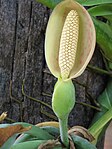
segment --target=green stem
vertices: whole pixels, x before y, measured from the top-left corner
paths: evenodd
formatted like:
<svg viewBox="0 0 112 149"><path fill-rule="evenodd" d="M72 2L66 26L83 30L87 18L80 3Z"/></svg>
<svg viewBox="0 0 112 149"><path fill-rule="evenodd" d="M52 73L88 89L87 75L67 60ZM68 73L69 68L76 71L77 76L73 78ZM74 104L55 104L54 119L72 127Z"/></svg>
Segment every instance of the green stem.
<svg viewBox="0 0 112 149"><path fill-rule="evenodd" d="M68 126L67 128L68 124L68 118L63 118L65 119L59 119L60 130L61 140L64 145L68 148L69 146L68 131Z"/></svg>
<svg viewBox="0 0 112 149"><path fill-rule="evenodd" d="M91 134L95 137L98 131L99 132L112 118L112 108L111 108L98 120L88 129Z"/></svg>
<svg viewBox="0 0 112 149"><path fill-rule="evenodd" d="M88 68L93 70L98 73L103 74L104 74L108 75L112 77L112 72L107 71L103 69L90 65L88 65Z"/></svg>
<svg viewBox="0 0 112 149"><path fill-rule="evenodd" d="M76 100L76 104L78 104L89 107L98 111L100 111L102 110L98 107L96 107L92 105L85 103L77 101Z"/></svg>

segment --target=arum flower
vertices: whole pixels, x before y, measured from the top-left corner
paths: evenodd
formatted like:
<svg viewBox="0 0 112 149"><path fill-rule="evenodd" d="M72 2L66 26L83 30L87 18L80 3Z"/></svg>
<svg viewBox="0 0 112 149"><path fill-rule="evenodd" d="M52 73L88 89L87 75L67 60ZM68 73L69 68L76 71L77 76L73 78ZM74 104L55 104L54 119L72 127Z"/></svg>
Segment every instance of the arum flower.
<svg viewBox="0 0 112 149"><path fill-rule="evenodd" d="M95 37L95 29L91 18L89 14L85 8L76 2L72 0L65 0L58 4L54 9L50 17L47 28L46 32L45 43L45 55L47 64L51 72L55 77L60 78L65 81L70 79L75 78L81 75L85 69L90 60L92 56L94 51L96 38Z"/></svg>
<svg viewBox="0 0 112 149"><path fill-rule="evenodd" d="M71 79L77 77L82 74L90 60L93 54L95 46L95 29L91 18L85 8L76 2L72 0L64 0L55 7L50 17L47 27L45 41L45 55L47 64L51 72L54 76L58 78L58 80L55 86L52 98L52 107L54 112L57 116L59 120L61 140L66 147L69 148L68 131L67 125L68 121L68 116L75 104L75 89Z"/></svg>

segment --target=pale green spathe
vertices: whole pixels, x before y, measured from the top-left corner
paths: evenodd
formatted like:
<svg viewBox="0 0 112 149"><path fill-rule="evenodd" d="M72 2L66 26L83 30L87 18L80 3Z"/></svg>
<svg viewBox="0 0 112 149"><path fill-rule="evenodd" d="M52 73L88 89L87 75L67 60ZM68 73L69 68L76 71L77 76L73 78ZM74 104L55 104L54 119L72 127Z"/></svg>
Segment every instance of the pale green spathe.
<svg viewBox="0 0 112 149"><path fill-rule="evenodd" d="M75 89L73 84L71 80L65 81L64 81L60 79L56 84L53 94L52 100L52 104L53 110L59 119L62 119L69 115L69 114L73 108L75 103Z"/></svg>

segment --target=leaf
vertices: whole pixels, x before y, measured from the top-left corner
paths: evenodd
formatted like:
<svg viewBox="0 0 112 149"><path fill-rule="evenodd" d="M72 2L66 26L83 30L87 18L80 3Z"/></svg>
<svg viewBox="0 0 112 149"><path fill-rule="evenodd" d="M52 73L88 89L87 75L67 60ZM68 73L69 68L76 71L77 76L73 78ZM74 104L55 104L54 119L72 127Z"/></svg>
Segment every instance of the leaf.
<svg viewBox="0 0 112 149"><path fill-rule="evenodd" d="M45 130L50 134L54 136L59 136L59 128L58 128L51 126L45 126L41 128L44 130Z"/></svg>
<svg viewBox="0 0 112 149"><path fill-rule="evenodd" d="M109 25L105 23L94 18L93 17L93 21L95 25L96 32L96 36L97 42L100 46L101 47L105 57L109 60L112 61L112 30Z"/></svg>
<svg viewBox="0 0 112 149"><path fill-rule="evenodd" d="M26 134L19 137L18 138L15 142L15 144L21 142L25 142L23 141L34 139L36 138L44 140L44 139L48 140L46 139L53 139L54 137L47 132L48 131L43 130L40 128L36 126L26 123L20 122L21 123L17 122L19 123L14 123L9 125L9 124L0 124L0 142L1 140L0 145L1 145L6 141L8 141L4 144L3 149L7 149L6 147L9 141L10 144L13 144L14 142L15 135L13 134L24 132L22 131L27 131L23 133L27 133ZM6 133L8 133L7 137L6 134ZM6 126L8 125L8 127ZM24 128L25 127L27 128Z"/></svg>
<svg viewBox="0 0 112 149"><path fill-rule="evenodd" d="M106 110L106 114L105 112L100 118L99 116L99 119L94 123L93 124L89 129L89 132L93 135L96 140L96 142L98 138L101 133L105 128L105 127L112 118L112 107L107 111Z"/></svg>
<svg viewBox="0 0 112 149"><path fill-rule="evenodd" d="M103 93L99 96L98 101L101 106L103 110L109 110L112 106L112 79L109 79L107 86Z"/></svg>
<svg viewBox="0 0 112 149"><path fill-rule="evenodd" d="M22 134L15 140L14 144L16 144L21 143L26 141L30 141L34 139L36 139L38 138L28 134Z"/></svg>
<svg viewBox="0 0 112 149"><path fill-rule="evenodd" d="M109 16L107 15L107 16L104 16L106 19L111 22L111 25L112 25L112 15L111 16L110 15ZM111 27L112 27L112 26Z"/></svg>
<svg viewBox="0 0 112 149"><path fill-rule="evenodd" d="M107 19L107 22L111 29L112 31L112 15L107 16L109 15L103 17Z"/></svg>
<svg viewBox="0 0 112 149"><path fill-rule="evenodd" d="M22 135L19 137L18 138L15 143L15 144L21 142L23 142L35 137L36 138L40 139L41 140L46 140L55 138L46 131L42 129L37 126L30 124L22 122L17 122L19 123L15 123L12 125L20 124L24 126L22 127L26 127L31 126L32 127L31 130L30 130L24 133L26 134Z"/></svg>
<svg viewBox="0 0 112 149"><path fill-rule="evenodd" d="M91 6L105 4L112 4L112 0L77 0L77 2L78 2L84 6Z"/></svg>
<svg viewBox="0 0 112 149"><path fill-rule="evenodd" d="M76 149L98 149L94 146L96 145L91 144L90 142L83 138L76 135L71 135L71 137L76 147Z"/></svg>
<svg viewBox="0 0 112 149"><path fill-rule="evenodd" d="M112 15L112 4L102 4L104 5L99 5L88 9L88 12L93 16L103 16Z"/></svg>
<svg viewBox="0 0 112 149"><path fill-rule="evenodd" d="M76 0L78 2L84 6L91 6L105 4L112 4L112 0ZM39 2L43 4L48 7L53 9L58 3L62 1L63 0L37 0L37 2ZM75 1L75 0L74 0L74 1Z"/></svg>
<svg viewBox="0 0 112 149"><path fill-rule="evenodd" d="M63 0L37 0L37 2L39 2L52 9L60 2Z"/></svg>
<svg viewBox="0 0 112 149"><path fill-rule="evenodd" d="M17 133L22 133L20 132L29 131L27 130L31 129L31 127L27 127L25 128L21 125L17 125L13 126L9 126L4 128L0 128L0 147L12 136Z"/></svg>
<svg viewBox="0 0 112 149"><path fill-rule="evenodd" d="M100 105L102 111L101 112L97 112L94 117L92 121L91 126L89 129L89 131L94 133L95 134L95 138L99 140L99 139L101 136L102 135L103 135L105 131L108 126L109 123L108 123L112 117L112 78L110 78L108 82L107 86L104 91L98 98L98 102ZM95 130L96 128L95 129L96 126L99 130L96 134ZM101 120L100 122L100 126L97 125L99 125L98 121ZM100 128L101 126L101 130Z"/></svg>
<svg viewBox="0 0 112 149"><path fill-rule="evenodd" d="M45 139L44 141L42 140L36 140L34 141L29 141L17 144L12 146L10 149L37 149L40 144L45 142Z"/></svg>
<svg viewBox="0 0 112 149"><path fill-rule="evenodd" d="M4 128L8 126L10 126L10 124L0 124L0 128Z"/></svg>
<svg viewBox="0 0 112 149"><path fill-rule="evenodd" d="M16 139L17 135L16 133L15 135L14 135L7 140L0 149L9 149L14 143Z"/></svg>

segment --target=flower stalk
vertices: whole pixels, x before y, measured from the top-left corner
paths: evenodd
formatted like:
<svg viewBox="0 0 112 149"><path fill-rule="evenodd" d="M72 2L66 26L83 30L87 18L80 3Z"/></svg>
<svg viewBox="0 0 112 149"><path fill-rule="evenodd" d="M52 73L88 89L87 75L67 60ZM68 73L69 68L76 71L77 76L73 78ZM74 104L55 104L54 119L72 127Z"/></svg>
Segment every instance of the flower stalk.
<svg viewBox="0 0 112 149"><path fill-rule="evenodd" d="M68 133L68 118L64 118L66 119L59 119L60 133L61 140L67 148L69 148L69 144Z"/></svg>
<svg viewBox="0 0 112 149"><path fill-rule="evenodd" d="M65 81L64 81L61 79L59 79L56 84L54 90L52 100L52 104L53 110L58 118L59 122L60 130L60 134L61 140L66 147L68 148L69 144L68 133L68 116L71 111L73 108L75 104L75 89L73 84L71 80Z"/></svg>

